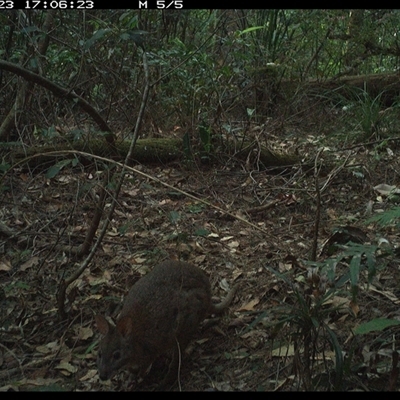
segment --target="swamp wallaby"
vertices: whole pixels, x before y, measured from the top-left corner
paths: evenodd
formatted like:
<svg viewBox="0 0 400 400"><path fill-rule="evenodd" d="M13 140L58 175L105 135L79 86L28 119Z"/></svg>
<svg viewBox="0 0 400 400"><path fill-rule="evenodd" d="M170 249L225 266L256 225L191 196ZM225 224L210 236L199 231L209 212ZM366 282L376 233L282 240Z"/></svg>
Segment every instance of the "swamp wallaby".
<svg viewBox="0 0 400 400"><path fill-rule="evenodd" d="M202 270L185 262L171 261L165 261L157 266L149 273L135 283L130 290L124 302L123 307L115 327L108 322L103 316L97 314L95 318L98 329L104 336L100 343L97 360L99 375L102 380L110 379L118 370L128 367L144 372L160 355L171 352L173 357L164 383L171 382L177 375L177 370L180 356L183 352L204 318L208 315L222 312L232 301L237 287L233 288L228 294L224 301L215 305L211 303L211 291L208 277Z"/></svg>

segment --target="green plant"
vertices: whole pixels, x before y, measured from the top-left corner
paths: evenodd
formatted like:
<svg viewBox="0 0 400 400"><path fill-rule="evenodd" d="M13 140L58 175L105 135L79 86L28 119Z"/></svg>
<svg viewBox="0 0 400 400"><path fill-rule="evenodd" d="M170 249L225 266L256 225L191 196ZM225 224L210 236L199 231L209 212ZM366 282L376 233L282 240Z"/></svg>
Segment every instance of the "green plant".
<svg viewBox="0 0 400 400"><path fill-rule="evenodd" d="M366 224L372 223L376 223L381 226L385 227L386 226L392 225L393 223L397 223L400 219L400 207L396 206L382 213L378 214L375 215L369 218L366 222Z"/></svg>
<svg viewBox="0 0 400 400"><path fill-rule="evenodd" d="M211 133L211 129L208 125L207 127L203 121L199 126L198 128L201 147L200 157L202 162L209 162L211 149L212 144L211 143L212 134Z"/></svg>
<svg viewBox="0 0 400 400"><path fill-rule="evenodd" d="M328 390L345 390L348 383L349 373L352 369L353 357L351 353L344 359L344 345L340 341L334 327L339 314L344 309L349 315L357 316L358 308L360 281L366 276L367 282L371 282L378 269L376 257L378 246L369 244L359 244L350 242L345 245L338 245L339 253L333 257L318 263L314 262L308 262L307 275L302 274L294 277L281 273L270 267L266 268L284 282L288 295L284 305L273 310L276 318L271 324L277 336L282 332L285 339L283 348L293 346L293 364L294 372L305 390L314 390L322 388ZM373 328L382 329L386 326L378 321L372 321Z"/></svg>
<svg viewBox="0 0 400 400"><path fill-rule="evenodd" d="M359 121L365 140L375 133L378 133L379 126L380 112L381 106L380 101L382 94L382 92L375 97L371 97L365 87L359 94L355 93L356 100L358 104L355 108L356 117Z"/></svg>
<svg viewBox="0 0 400 400"><path fill-rule="evenodd" d="M337 287L326 290L326 280L318 272L318 268L310 268L307 278L298 280L295 284L286 276L271 268L267 267L272 273L285 282L291 290L289 292L291 307L283 306L278 311L278 319L275 323L275 332L279 332L286 326L289 332L284 335L290 339L286 343L287 348L292 344L294 353L293 364L294 373L299 379L305 390L315 390L320 387L324 374L329 374L330 390L343 390L343 352L336 334L329 325L330 316L338 311L341 306L329 305L329 301L338 291ZM333 370L327 352L333 348L335 358ZM323 370L319 369L321 357L323 361Z"/></svg>
<svg viewBox="0 0 400 400"><path fill-rule="evenodd" d="M352 87L341 86L334 90L318 96L324 101L328 102L336 109L336 113L340 113L342 116L340 125L336 127L329 140L356 142L372 141L379 139L391 138L398 130L399 125L398 118L399 105L396 101L392 103L392 107L385 107L385 102L386 92L383 90L375 96L371 92L365 85L363 89ZM375 146L376 150L387 148L387 143L383 140Z"/></svg>
<svg viewBox="0 0 400 400"><path fill-rule="evenodd" d="M348 89L346 96L345 104L343 107L343 111L349 111L350 115L350 123L353 133L354 138L358 140L371 140L374 135L380 136L383 119L381 98L385 92L380 92L377 96L373 97L368 91L365 85L363 89L356 88Z"/></svg>

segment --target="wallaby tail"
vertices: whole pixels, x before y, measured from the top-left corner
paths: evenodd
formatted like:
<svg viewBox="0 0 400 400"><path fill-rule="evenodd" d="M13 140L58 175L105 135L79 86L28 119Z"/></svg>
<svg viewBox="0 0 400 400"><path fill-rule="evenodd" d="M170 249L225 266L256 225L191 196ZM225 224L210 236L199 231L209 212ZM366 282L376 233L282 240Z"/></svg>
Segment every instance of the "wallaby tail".
<svg viewBox="0 0 400 400"><path fill-rule="evenodd" d="M234 298L234 297L239 286L239 284L236 284L228 293L224 300L221 302L217 304L213 304L211 309L211 313L218 314L218 313L222 313L230 304Z"/></svg>

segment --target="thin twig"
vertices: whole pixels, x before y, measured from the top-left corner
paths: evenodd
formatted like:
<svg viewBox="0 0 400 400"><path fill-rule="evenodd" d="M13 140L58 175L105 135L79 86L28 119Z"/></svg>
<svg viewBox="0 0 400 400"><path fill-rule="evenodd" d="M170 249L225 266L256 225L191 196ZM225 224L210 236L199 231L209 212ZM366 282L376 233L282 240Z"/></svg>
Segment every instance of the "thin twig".
<svg viewBox="0 0 400 400"><path fill-rule="evenodd" d="M319 177L318 160L320 155L323 151L322 147L318 152L315 159L314 170L314 177L316 196L316 213L314 231L314 237L312 247L311 257L311 261L316 261L317 248L318 242L318 235L320 222L321 208L321 191L319 186L318 175Z"/></svg>

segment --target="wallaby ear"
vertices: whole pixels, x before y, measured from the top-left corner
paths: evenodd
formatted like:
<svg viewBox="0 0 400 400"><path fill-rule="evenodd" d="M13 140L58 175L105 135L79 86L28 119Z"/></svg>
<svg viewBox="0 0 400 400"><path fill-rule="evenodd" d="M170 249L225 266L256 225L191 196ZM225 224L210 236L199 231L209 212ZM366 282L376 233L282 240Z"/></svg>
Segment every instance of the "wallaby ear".
<svg viewBox="0 0 400 400"><path fill-rule="evenodd" d="M132 318L128 315L121 318L117 321L116 327L117 329L123 337L127 337L132 331Z"/></svg>
<svg viewBox="0 0 400 400"><path fill-rule="evenodd" d="M95 315L95 323L96 321L97 328L101 334L105 335L109 332L110 328L110 324L109 323L104 316L100 315Z"/></svg>

